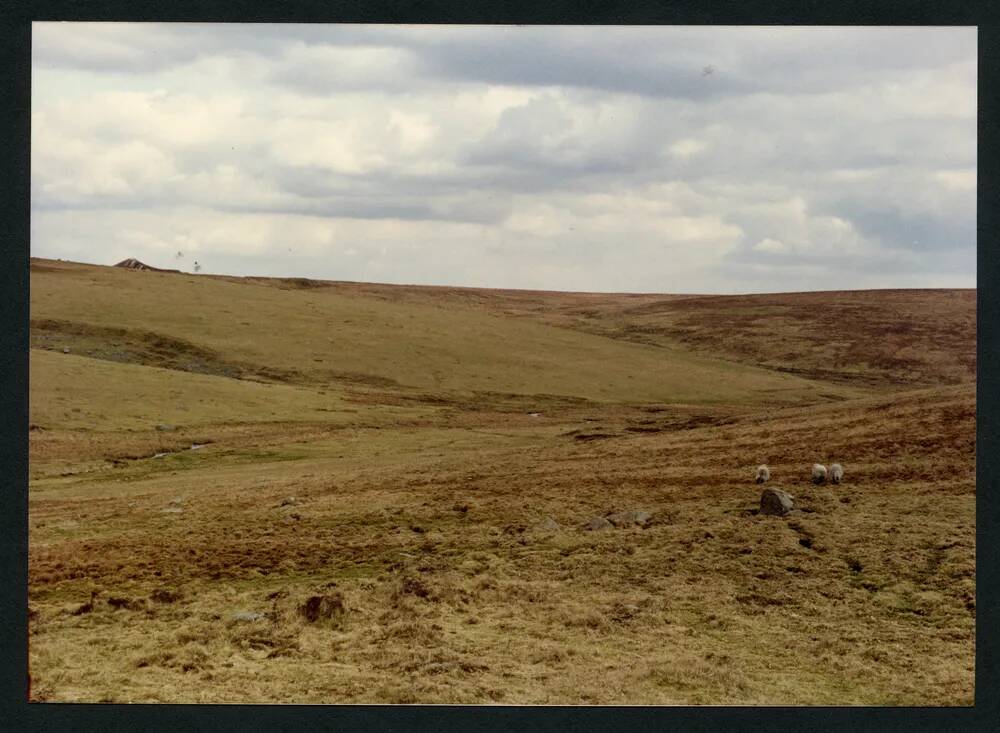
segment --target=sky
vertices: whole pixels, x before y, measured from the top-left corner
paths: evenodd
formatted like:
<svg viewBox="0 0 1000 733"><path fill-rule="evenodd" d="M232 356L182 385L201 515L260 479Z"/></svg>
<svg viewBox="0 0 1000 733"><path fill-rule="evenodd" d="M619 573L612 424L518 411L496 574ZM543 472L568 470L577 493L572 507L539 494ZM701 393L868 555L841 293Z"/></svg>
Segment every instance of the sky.
<svg viewBox="0 0 1000 733"><path fill-rule="evenodd" d="M976 285L976 128L977 38L975 28L459 26L46 23L33 24L31 254L108 265L131 256L153 266L220 274L303 277L373 282L612 292L730 293Z"/></svg>

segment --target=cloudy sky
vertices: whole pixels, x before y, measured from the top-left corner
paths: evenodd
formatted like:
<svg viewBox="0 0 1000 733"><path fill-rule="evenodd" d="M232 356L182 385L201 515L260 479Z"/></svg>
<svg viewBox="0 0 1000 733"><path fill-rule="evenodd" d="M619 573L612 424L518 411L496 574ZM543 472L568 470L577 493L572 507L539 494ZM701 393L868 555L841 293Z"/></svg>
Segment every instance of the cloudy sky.
<svg viewBox="0 0 1000 733"><path fill-rule="evenodd" d="M599 291L734 293L890 287L975 287L977 34L973 28L536 27L35 23L33 33L32 126L32 255L108 264L133 256L151 265L214 273L298 276L363 281Z"/></svg>

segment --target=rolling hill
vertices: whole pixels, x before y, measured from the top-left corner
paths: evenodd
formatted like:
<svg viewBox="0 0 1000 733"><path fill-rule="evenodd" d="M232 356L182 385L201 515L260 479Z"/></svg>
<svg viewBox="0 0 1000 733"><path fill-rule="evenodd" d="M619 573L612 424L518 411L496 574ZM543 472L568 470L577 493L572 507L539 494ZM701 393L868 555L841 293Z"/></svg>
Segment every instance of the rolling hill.
<svg viewBox="0 0 1000 733"><path fill-rule="evenodd" d="M975 290L869 291L733 296L537 292L193 275L32 259L31 277L30 584L32 699L81 701L750 704L970 704L974 693L975 551ZM796 509L789 517L760 516L753 467L767 461L775 485L795 495ZM586 520L635 508L653 515L647 528L583 531ZM807 470L813 461L844 463L845 484L813 486Z"/></svg>

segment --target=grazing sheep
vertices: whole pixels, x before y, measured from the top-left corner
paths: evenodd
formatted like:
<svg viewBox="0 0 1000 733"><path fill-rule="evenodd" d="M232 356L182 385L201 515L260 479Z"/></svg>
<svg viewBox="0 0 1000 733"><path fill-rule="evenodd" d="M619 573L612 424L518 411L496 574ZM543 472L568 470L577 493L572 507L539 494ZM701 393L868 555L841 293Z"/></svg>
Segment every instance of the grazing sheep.
<svg viewBox="0 0 1000 733"><path fill-rule="evenodd" d="M826 467L820 464L814 464L812 468L812 481L816 484L822 484L826 479L827 475L827 471Z"/></svg>
<svg viewBox="0 0 1000 733"><path fill-rule="evenodd" d="M832 483L836 484L840 484L843 478L843 470L842 466L838 463L833 463L830 468L830 478Z"/></svg>
<svg viewBox="0 0 1000 733"><path fill-rule="evenodd" d="M766 465L762 464L757 467L755 476L757 484L763 483L768 481L770 477L769 469Z"/></svg>

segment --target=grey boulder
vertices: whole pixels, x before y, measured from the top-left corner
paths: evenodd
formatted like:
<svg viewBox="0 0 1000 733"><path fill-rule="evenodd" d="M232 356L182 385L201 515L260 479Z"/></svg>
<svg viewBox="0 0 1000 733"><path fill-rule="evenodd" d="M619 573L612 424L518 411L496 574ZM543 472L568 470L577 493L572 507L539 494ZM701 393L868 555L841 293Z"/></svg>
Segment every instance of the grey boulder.
<svg viewBox="0 0 1000 733"><path fill-rule="evenodd" d="M607 516L606 519L616 527L623 528L634 526L639 526L644 527L648 524L652 517L650 513L636 510L618 512Z"/></svg>
<svg viewBox="0 0 1000 733"><path fill-rule="evenodd" d="M792 510L794 504L792 495L779 489L772 488L768 488L763 491L760 500L760 513L766 515L779 516L783 516L787 514Z"/></svg>
<svg viewBox="0 0 1000 733"><path fill-rule="evenodd" d="M250 622L259 620L264 618L263 614L255 612L241 611L232 614L231 618L233 621Z"/></svg>
<svg viewBox="0 0 1000 733"><path fill-rule="evenodd" d="M540 532L555 532L561 529L560 525L554 520L550 516L533 526L533 530Z"/></svg>
<svg viewBox="0 0 1000 733"><path fill-rule="evenodd" d="M614 525L606 519L602 517L594 517L584 525L584 529L590 531L601 531L615 528Z"/></svg>

